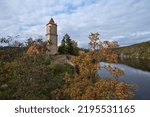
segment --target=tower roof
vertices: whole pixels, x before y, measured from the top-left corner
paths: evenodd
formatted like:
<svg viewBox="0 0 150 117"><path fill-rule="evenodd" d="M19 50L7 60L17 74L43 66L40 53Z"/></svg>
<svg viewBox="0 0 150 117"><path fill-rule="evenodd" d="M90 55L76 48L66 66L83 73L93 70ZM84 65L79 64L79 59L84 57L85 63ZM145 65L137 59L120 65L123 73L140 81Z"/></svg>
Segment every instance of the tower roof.
<svg viewBox="0 0 150 117"><path fill-rule="evenodd" d="M52 17L47 25L50 24L56 24L53 19Z"/></svg>
<svg viewBox="0 0 150 117"><path fill-rule="evenodd" d="M55 23L52 17L49 22L50 23Z"/></svg>

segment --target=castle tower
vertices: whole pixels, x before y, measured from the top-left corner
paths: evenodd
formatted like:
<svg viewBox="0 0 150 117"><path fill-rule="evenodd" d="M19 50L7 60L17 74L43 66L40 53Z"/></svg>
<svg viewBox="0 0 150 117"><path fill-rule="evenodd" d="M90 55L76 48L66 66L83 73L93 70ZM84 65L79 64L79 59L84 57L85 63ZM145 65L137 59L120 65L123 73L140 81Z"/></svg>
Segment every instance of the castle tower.
<svg viewBox="0 0 150 117"><path fill-rule="evenodd" d="M49 22L46 26L46 39L47 43L48 53L49 55L53 55L57 54L57 25L54 21L52 17Z"/></svg>

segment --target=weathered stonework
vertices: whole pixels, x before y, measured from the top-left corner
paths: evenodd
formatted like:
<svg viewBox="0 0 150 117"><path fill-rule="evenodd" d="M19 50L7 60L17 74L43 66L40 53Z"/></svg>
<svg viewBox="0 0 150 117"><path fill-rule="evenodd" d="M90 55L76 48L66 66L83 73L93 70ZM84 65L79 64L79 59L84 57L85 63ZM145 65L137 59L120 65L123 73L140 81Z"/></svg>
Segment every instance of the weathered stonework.
<svg viewBox="0 0 150 117"><path fill-rule="evenodd" d="M46 26L46 37L47 45L48 53L49 55L53 55L57 54L58 49L57 46L57 25L54 21L52 17L51 19L47 25Z"/></svg>

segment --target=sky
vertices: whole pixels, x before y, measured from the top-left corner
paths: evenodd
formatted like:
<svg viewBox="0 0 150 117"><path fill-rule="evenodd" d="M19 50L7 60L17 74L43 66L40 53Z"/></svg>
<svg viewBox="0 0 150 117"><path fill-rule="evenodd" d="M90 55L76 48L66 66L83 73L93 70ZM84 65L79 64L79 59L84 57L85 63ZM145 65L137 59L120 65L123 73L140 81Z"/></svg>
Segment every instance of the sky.
<svg viewBox="0 0 150 117"><path fill-rule="evenodd" d="M77 42L80 47L87 47L89 41L88 36L91 32L99 32L101 41L106 40L113 41L117 41L120 46L124 46L142 42L150 41L150 0L0 0L0 37L21 35L20 36L17 41L23 40L29 37L37 38L38 36L42 36L45 40L45 31L46 25L49 21L51 17L54 19L58 26L58 42L60 43L64 35L67 33L71 36L71 38Z"/></svg>

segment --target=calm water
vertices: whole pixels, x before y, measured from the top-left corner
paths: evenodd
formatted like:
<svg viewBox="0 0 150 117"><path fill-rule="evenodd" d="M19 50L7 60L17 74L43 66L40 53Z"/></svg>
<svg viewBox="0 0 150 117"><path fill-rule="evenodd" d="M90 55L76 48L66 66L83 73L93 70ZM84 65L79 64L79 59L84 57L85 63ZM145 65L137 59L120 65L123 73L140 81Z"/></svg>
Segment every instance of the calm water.
<svg viewBox="0 0 150 117"><path fill-rule="evenodd" d="M125 74L125 75L120 78L121 81L127 82L131 84L137 84L138 86L138 88L133 99L138 100L150 100L150 60L139 60L137 59L131 60L127 59L129 60L121 60L120 59L119 64L114 64L112 65L120 68L124 70ZM104 70L106 69L101 69L99 72L100 76L107 77L111 77L111 76L108 71ZM108 64L103 62L100 64L104 65Z"/></svg>

